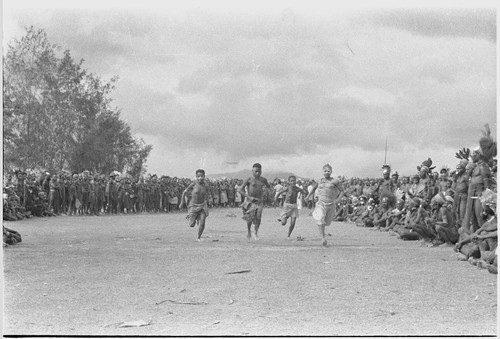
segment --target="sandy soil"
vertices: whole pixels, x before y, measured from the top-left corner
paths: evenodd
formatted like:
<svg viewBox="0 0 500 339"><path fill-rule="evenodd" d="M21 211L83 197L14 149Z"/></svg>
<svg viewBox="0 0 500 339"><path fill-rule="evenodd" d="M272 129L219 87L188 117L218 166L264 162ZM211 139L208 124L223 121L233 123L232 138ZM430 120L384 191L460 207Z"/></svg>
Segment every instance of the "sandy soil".
<svg viewBox="0 0 500 339"><path fill-rule="evenodd" d="M497 276L464 262L457 261L451 248L422 248L418 242L405 242L387 234L337 222L326 229L331 235L328 248L322 248L315 223L306 211L302 212L291 240L286 239L287 228L276 222L280 211L272 208L264 210L259 242L246 241L246 227L239 209L212 209L202 243L195 242L197 230L187 227L184 213L83 217L39 218L3 224L22 233L24 243L4 249L4 335L11 335L291 335L372 335L497 335ZM139 321L149 322L148 326L120 328L121 323Z"/></svg>

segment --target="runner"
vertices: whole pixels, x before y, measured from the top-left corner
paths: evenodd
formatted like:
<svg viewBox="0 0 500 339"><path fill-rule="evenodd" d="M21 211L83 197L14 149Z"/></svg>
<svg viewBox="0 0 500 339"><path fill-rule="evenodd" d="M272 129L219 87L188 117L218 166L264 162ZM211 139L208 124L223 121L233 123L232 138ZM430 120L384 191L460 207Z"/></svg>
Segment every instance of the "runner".
<svg viewBox="0 0 500 339"><path fill-rule="evenodd" d="M260 163L255 163L252 168L253 177L246 179L238 189L238 192L246 198L242 205L243 215L243 219L247 221L247 239L251 238L251 227L253 223L255 228L254 240L258 240L258 231L260 226L264 204L264 187L268 188L270 194L272 194L272 189L266 178L261 177L262 167ZM248 192L245 192L247 188Z"/></svg>
<svg viewBox="0 0 500 339"><path fill-rule="evenodd" d="M315 194L316 190L318 199L316 206L312 214L317 223L322 240L322 244L325 248L327 245L327 241L325 237L325 227L330 225L335 215L336 204L338 199L343 195L343 191L341 182L331 177L332 172L332 168L329 164L323 165L323 172L324 178L320 178L319 183L316 183L306 199Z"/></svg>
<svg viewBox="0 0 500 339"><path fill-rule="evenodd" d="M298 194L301 193L307 195L309 191L299 188L296 184L296 176L289 176L288 181L288 186L283 188L276 192L275 199L275 204L281 194L287 192L284 200L283 209L279 219L278 220L284 227L287 223L288 218L290 218L290 224L288 234L289 238L295 226L296 219L298 218L299 213L297 201Z"/></svg>
<svg viewBox="0 0 500 339"><path fill-rule="evenodd" d="M208 187L205 183L205 171L199 168L196 172L196 180L191 183L182 193L181 201L179 205L179 209L182 209L184 205L186 195L190 192L191 196L188 203L188 214L186 218L189 220L189 227L194 227L198 221L199 227L197 241L201 241L201 236L203 233L205 226L205 220L209 213L207 200L208 194Z"/></svg>

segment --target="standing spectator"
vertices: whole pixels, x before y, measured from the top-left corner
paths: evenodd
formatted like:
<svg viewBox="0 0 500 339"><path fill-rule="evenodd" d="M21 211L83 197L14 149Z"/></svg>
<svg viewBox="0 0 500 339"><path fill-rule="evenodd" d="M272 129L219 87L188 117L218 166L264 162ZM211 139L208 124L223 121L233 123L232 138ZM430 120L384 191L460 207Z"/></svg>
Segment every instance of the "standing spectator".
<svg viewBox="0 0 500 339"><path fill-rule="evenodd" d="M227 188L228 199L228 203L230 207L235 207L235 182L232 178L228 183Z"/></svg>
<svg viewBox="0 0 500 339"><path fill-rule="evenodd" d="M240 192L239 191L240 185L243 183L239 180L235 180L234 188L235 190L235 207L239 207L242 202L242 196Z"/></svg>
<svg viewBox="0 0 500 339"><path fill-rule="evenodd" d="M307 208L309 209L313 209L315 206L315 199L314 194L311 194L312 191L316 184L314 180L311 180L309 184L307 186L308 194L306 197Z"/></svg>
<svg viewBox="0 0 500 339"><path fill-rule="evenodd" d="M480 228L484 221L481 214L482 208L479 198L485 189L489 188L491 173L489 167L483 160L480 148L476 148L472 154L472 163L469 163L466 170L470 179L468 190L468 198L466 208L466 212L461 224L464 228L473 232Z"/></svg>
<svg viewBox="0 0 500 339"><path fill-rule="evenodd" d="M461 222L465 216L467 202L468 188L468 177L466 172L466 168L468 161L463 158L456 167L456 171L453 178L454 182L453 183L452 188L454 192L454 210L456 218Z"/></svg>
<svg viewBox="0 0 500 339"><path fill-rule="evenodd" d="M108 214L117 214L118 212L118 184L116 180L118 175L113 172L110 175L110 177L106 190L108 194L107 198L109 202L108 205Z"/></svg>

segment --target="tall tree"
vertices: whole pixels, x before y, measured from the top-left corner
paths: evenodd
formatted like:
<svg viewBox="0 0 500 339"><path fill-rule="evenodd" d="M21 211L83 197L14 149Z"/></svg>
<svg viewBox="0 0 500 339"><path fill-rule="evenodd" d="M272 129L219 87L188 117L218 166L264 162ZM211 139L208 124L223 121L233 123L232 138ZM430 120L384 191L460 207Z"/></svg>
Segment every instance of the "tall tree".
<svg viewBox="0 0 500 339"><path fill-rule="evenodd" d="M14 44L9 45L6 57L4 59L4 114L3 118L4 128L4 149L7 159L18 159L17 164L22 167L31 167L38 164L44 166L45 154L46 136L49 125L43 94L47 88L46 78L56 71L57 61L55 53L58 47L49 43L45 33L41 30L36 31L32 27L27 30L27 34L20 40L14 40Z"/></svg>
<svg viewBox="0 0 500 339"><path fill-rule="evenodd" d="M31 27L26 30L26 35L10 44L4 62L4 163L24 168L36 166L55 170L66 169L77 171L88 169L103 172L113 169L121 170L141 166L140 171L144 170L144 164L152 148L141 139L136 139L132 134L130 128L120 117L120 111L111 107L110 95L118 78L114 77L108 82L82 68L83 60L75 63L68 49L59 56L60 47L50 44L44 31Z"/></svg>

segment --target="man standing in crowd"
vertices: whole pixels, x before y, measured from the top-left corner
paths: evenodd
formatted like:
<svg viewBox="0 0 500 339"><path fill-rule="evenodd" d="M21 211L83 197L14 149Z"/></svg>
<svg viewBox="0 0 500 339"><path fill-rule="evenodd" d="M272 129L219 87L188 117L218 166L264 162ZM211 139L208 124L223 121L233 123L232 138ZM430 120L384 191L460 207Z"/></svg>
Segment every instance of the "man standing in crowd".
<svg viewBox="0 0 500 339"><path fill-rule="evenodd" d="M456 171L454 177L453 176L454 181L452 187L453 192L454 190L454 204L453 209L457 220L463 220L465 216L466 207L467 203L468 189L468 179L466 171L466 167L468 163L467 159L462 159L456 167Z"/></svg>
<svg viewBox="0 0 500 339"><path fill-rule="evenodd" d="M481 203L478 198L480 197L483 191L489 187L491 174L489 166L483 161L481 148L477 147L472 154L472 163L469 163L466 169L467 174L470 178L468 190L468 197L464 219L462 221L462 226L467 230L474 232L481 227L484 221L481 214L482 208Z"/></svg>

